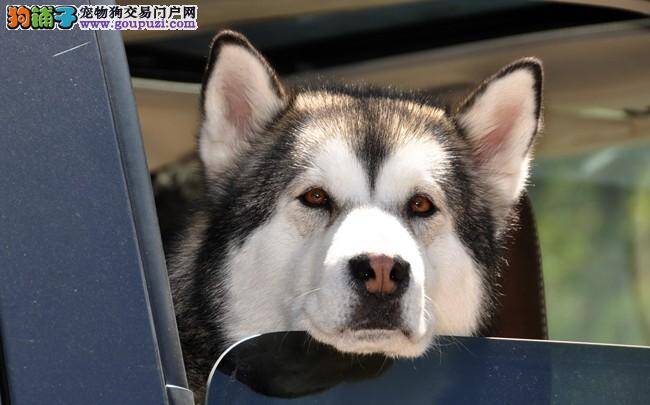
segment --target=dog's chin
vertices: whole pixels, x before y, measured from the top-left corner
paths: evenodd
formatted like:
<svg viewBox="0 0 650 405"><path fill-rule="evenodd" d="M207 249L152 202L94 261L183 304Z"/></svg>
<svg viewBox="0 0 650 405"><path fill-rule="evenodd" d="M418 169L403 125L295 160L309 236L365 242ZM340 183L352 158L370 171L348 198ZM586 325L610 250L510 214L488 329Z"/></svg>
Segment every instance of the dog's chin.
<svg viewBox="0 0 650 405"><path fill-rule="evenodd" d="M319 342L327 344L342 352L350 353L369 354L375 354L379 353L391 357L417 357L425 353L432 341L432 336L427 334L415 340L402 330L396 329L345 329L332 333L327 333L310 321L306 332Z"/></svg>

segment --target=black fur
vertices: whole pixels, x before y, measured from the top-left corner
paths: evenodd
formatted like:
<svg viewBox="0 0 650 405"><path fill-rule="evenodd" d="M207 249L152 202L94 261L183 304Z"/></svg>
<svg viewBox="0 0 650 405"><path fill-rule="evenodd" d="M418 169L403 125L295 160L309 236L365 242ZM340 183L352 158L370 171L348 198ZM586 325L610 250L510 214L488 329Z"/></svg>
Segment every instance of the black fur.
<svg viewBox="0 0 650 405"><path fill-rule="evenodd" d="M196 391L204 384L214 362L227 347L226 340L219 328L218 321L223 314L220 303L207 296L221 283L222 275L220 271L228 247L237 246L244 242L249 234L267 221L275 208L270 202L275 201L293 178L299 167L280 166L277 162L286 162L293 149L295 127L300 123L300 116L285 117L281 114L277 124L268 128L267 132L274 141L259 143L248 152L255 156L255 166L245 164L249 159L243 157L238 165L224 174L224 178L219 179L219 185L210 184L216 180L205 178L206 196L199 211L207 214L208 222L201 247L196 256L192 281L181 290L174 289L175 295L190 294L189 303L177 311L177 319L190 383ZM221 291L223 301L228 291Z"/></svg>

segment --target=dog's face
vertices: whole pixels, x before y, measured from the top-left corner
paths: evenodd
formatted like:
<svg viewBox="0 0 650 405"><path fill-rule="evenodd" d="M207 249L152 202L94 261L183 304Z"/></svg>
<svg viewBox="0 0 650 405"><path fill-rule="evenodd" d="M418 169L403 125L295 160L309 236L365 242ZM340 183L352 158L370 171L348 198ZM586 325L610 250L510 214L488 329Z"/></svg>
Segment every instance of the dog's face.
<svg viewBox="0 0 650 405"><path fill-rule="evenodd" d="M240 35L225 31L215 39L203 91L203 121L198 142L211 200L218 214L210 232L226 235L227 243L208 267L219 267L220 282L210 278L201 288L222 293L221 325L232 342L255 333L303 328L318 340L351 352L380 352L397 356L416 356L424 352L438 334L468 335L476 331L489 312L499 253L499 240L513 206L518 200L527 178L531 146L540 121L541 65L532 58L516 62L486 81L452 114L409 95L355 88L288 91L255 49Z"/></svg>

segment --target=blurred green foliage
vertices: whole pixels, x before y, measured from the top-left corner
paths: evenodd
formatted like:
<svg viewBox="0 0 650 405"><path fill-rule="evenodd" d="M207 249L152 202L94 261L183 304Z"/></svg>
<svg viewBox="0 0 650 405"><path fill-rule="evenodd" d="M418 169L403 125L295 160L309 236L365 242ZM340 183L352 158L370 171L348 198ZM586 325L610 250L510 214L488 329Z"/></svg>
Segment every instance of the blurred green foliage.
<svg viewBox="0 0 650 405"><path fill-rule="evenodd" d="M539 160L535 166L529 191L536 212L546 287L549 334L551 339L609 343L650 345L650 144L609 148L582 155Z"/></svg>

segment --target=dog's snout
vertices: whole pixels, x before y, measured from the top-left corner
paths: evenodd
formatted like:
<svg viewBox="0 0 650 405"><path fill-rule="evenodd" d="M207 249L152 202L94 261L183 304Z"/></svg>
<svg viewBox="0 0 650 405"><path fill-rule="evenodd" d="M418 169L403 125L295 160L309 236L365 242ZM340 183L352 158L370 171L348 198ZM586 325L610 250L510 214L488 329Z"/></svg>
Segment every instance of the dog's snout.
<svg viewBox="0 0 650 405"><path fill-rule="evenodd" d="M364 285L368 293L375 295L392 295L403 290L403 288L408 282L410 274L410 264L398 256L392 257L382 254L371 253L357 256L350 259L349 266L353 279Z"/></svg>

